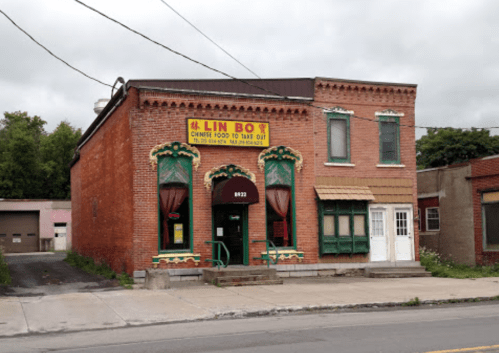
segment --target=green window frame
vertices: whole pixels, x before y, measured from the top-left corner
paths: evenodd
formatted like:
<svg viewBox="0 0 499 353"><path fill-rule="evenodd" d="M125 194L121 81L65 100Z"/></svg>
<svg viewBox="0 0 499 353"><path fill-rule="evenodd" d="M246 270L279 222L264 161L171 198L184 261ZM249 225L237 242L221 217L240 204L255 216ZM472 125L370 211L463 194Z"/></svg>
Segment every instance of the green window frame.
<svg viewBox="0 0 499 353"><path fill-rule="evenodd" d="M175 157L171 156L158 156L158 162L157 174L158 176L157 191L158 227L158 253L163 254L185 252L193 252L193 227L192 223L193 215L192 188L192 165L190 157L180 156ZM181 222L183 225L185 239L182 246L173 242L169 243L169 248L163 250L161 245L162 237L162 213L160 203L160 191L162 187L170 185L178 185L180 184L185 185L188 189L188 194L178 210L188 210L188 215L181 214L178 224ZM167 169L170 176L168 181L160 174ZM175 163L168 163L172 158L176 158ZM179 172L179 170L174 170L175 166L180 169L182 169L184 173ZM179 178L184 179L179 183ZM183 175L186 171L188 175ZM172 230L175 226L171 226ZM187 232L184 231L187 227Z"/></svg>
<svg viewBox="0 0 499 353"><path fill-rule="evenodd" d="M278 243L275 247L285 249L292 249L296 250L296 237L295 204L295 188L294 161L290 160L281 160L271 159L265 164L266 184L266 189L273 186L281 186L290 188L290 203L287 215L288 228L289 240L291 241L291 245L283 246ZM272 235L273 229L270 225L273 221L272 216L276 217L275 213L267 200L267 195L265 199L266 215L266 238L275 242Z"/></svg>
<svg viewBox="0 0 499 353"><path fill-rule="evenodd" d="M350 115L341 113L327 113L327 124L328 146L328 156L329 162L344 163L350 163ZM343 144L340 139L345 139Z"/></svg>
<svg viewBox="0 0 499 353"><path fill-rule="evenodd" d="M380 159L380 163L385 164L400 164L400 130L399 117L385 116L379 116L379 137Z"/></svg>
<svg viewBox="0 0 499 353"><path fill-rule="evenodd" d="M368 203L365 201L324 201L318 200L319 216L319 241L320 255L331 254L368 254L370 249L369 236L369 222Z"/></svg>

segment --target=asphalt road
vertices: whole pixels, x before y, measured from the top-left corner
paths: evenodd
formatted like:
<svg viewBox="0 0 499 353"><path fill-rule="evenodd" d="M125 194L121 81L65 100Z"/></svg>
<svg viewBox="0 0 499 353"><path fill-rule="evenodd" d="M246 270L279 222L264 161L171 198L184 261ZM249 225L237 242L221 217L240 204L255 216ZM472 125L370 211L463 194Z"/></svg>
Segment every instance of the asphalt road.
<svg viewBox="0 0 499 353"><path fill-rule="evenodd" d="M0 352L81 352L123 353L134 352L173 352L190 353L213 352L270 352L274 353L305 352L350 352L354 353L373 352L399 353L434 352L499 352L499 304L476 304L433 308L364 312L308 314L233 320L217 320L181 324L161 325L60 334L37 335L27 337L0 339Z"/></svg>
<svg viewBox="0 0 499 353"><path fill-rule="evenodd" d="M82 270L71 266L62 260L66 257L66 253L51 253L45 254L26 255L10 255L5 257L12 279L11 285L4 287L0 287L0 296L35 296L78 292L95 290L114 289L119 288L118 280L109 280L102 276L89 274Z"/></svg>

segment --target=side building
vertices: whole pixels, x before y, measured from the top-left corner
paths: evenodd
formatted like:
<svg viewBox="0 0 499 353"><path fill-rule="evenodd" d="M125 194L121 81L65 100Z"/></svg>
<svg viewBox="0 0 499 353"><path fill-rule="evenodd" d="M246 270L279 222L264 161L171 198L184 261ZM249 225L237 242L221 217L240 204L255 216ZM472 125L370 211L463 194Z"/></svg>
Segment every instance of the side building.
<svg viewBox="0 0 499 353"><path fill-rule="evenodd" d="M418 186L418 211L420 215L420 244L425 247L457 262L472 265L490 265L499 262L499 155L471 160L467 162L438 168L422 170L417 172Z"/></svg>
<svg viewBox="0 0 499 353"><path fill-rule="evenodd" d="M16 199L0 199L0 247L4 253L24 253L55 250L62 251L71 249L71 202L62 200L38 200Z"/></svg>
<svg viewBox="0 0 499 353"><path fill-rule="evenodd" d="M225 80L131 80L122 86L78 142L77 153L71 168L73 235L73 249L84 255L109 263L114 270L135 273L153 267L172 269L171 274L198 274L199 269L214 266L210 260L227 257L219 242L223 242L230 254L230 264L253 266L265 264L267 258L277 256L271 244L278 248L279 260L277 268L281 275L312 275L324 271L331 273L375 267L414 264L418 261L419 234L416 226L417 198L414 115L415 109L416 85L342 80L325 78L299 79Z"/></svg>

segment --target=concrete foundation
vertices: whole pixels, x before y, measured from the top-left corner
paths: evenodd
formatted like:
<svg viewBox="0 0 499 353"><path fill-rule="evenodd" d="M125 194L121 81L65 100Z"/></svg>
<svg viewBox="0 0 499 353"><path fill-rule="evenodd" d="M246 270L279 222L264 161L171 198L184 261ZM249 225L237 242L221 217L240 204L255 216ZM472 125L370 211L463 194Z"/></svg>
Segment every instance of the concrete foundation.
<svg viewBox="0 0 499 353"><path fill-rule="evenodd" d="M166 289L170 288L170 278L168 270L160 269L149 269L145 270L146 274L144 286L147 289L155 290L162 289Z"/></svg>

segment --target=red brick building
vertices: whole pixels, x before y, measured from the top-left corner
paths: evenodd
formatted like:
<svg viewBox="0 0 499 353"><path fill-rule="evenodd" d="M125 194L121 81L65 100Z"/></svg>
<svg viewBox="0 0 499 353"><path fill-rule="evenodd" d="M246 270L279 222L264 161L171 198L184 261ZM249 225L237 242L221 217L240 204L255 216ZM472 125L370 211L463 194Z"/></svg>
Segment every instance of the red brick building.
<svg viewBox="0 0 499 353"><path fill-rule="evenodd" d="M429 169L418 171L418 190L419 208L421 216L421 245L436 251L459 262L471 265L490 265L499 261L499 155L494 155L440 168Z"/></svg>
<svg viewBox="0 0 499 353"><path fill-rule="evenodd" d="M154 267L176 269L173 273L198 273L196 269L213 266L209 260L218 258L218 241L224 242L230 253L230 263L249 266L264 264L267 257L276 253L265 249L268 239L279 249L278 271L284 276L295 270L310 275L322 270L359 269L371 266L394 266L401 261L413 262L418 260L418 231L414 224L417 201L414 116L416 85L354 81L323 78L302 79L246 80L130 80L118 91L78 142L77 155L71 167L72 193L73 249L80 253L108 263L116 270L130 273ZM226 260L225 251L220 250L220 258Z"/></svg>

